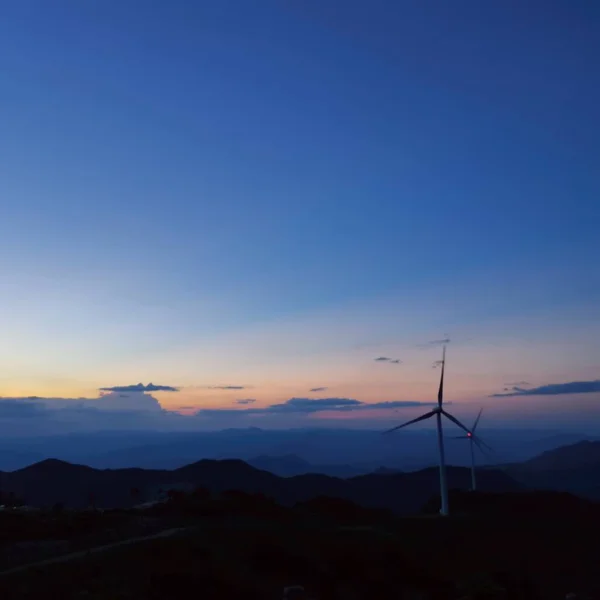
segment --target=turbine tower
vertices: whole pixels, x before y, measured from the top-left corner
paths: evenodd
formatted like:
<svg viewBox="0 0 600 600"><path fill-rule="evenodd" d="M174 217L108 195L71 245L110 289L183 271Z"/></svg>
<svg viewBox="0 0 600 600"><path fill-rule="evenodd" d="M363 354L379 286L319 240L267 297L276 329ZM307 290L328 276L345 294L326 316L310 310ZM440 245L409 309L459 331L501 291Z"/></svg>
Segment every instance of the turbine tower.
<svg viewBox="0 0 600 600"><path fill-rule="evenodd" d="M471 430L466 432L464 435L454 437L453 439L469 440L471 460L471 490L475 492L476 488L475 455L474 448L475 444L483 454L486 448L491 451L492 450L480 437L475 435L475 431L480 420L483 409L482 407L478 414Z"/></svg>
<svg viewBox="0 0 600 600"><path fill-rule="evenodd" d="M466 433L470 433L469 429L466 427L457 419L443 408L443 391L446 356L446 346L444 346L441 363L441 374L437 402L437 407L431 411L417 418L395 427L383 433L390 433L397 430L417 422L425 420L435 416L436 418L437 431L439 455L439 467L440 485L441 505L440 514L446 517L449 513L448 502L448 491L445 460L444 443L442 425L442 415L462 428Z"/></svg>

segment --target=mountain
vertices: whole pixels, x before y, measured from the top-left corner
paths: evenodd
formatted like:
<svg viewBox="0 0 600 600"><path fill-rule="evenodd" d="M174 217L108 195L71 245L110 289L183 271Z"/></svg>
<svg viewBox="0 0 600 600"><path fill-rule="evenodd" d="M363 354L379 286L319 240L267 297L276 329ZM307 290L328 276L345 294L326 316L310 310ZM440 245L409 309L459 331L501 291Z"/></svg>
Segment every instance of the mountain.
<svg viewBox="0 0 600 600"><path fill-rule="evenodd" d="M541 454L521 463L523 467L536 470L577 469L592 467L600 467L600 441L585 441L563 446L541 453Z"/></svg>
<svg viewBox="0 0 600 600"><path fill-rule="evenodd" d="M0 486L4 492L13 492L32 506L49 506L59 503L72 507L83 507L89 505L91 497L99 507L126 507L138 503L141 496L146 500L155 498L160 489L205 487L216 494L230 489L253 493L260 492L286 505L324 496L346 499L366 507L390 509L399 514L409 514L419 511L422 505L440 491L438 471L434 468L409 473L371 474L344 479L318 474L306 474L284 478L254 467L240 460L202 460L174 470L112 469L101 470L51 459L8 473L1 473ZM521 486L502 471L489 469L481 471L477 482L482 491L504 492L521 490ZM450 466L447 471L450 488L468 489L470 482L470 469Z"/></svg>
<svg viewBox="0 0 600 600"><path fill-rule="evenodd" d="M600 500L600 441L582 441L577 443L550 450L521 463L509 465L505 468L505 472L513 479L530 489L551 490L568 492L590 499Z"/></svg>
<svg viewBox="0 0 600 600"><path fill-rule="evenodd" d="M401 473L402 471L398 469L396 469L385 467L380 467L373 471L373 474L387 475L388 474Z"/></svg>
<svg viewBox="0 0 600 600"><path fill-rule="evenodd" d="M290 466L275 462L270 468L275 474L290 476L308 472L322 472L328 475L345 477L374 471L379 467L411 471L437 464L437 444L434 430L404 430L397 435L382 437L381 431L313 429L261 430L256 427L215 431L181 432L140 431L92 432L30 437L3 437L0 441L0 470L11 471L50 457L102 469L142 468L147 469L175 469L203 458L210 459L238 458L252 463L264 457L295 457L312 465L302 472L300 465ZM496 451L498 460L504 463L514 463L529 459L545 451L593 437L565 432L489 429L479 433ZM448 463L458 466L469 466L470 458L464 443L449 440L446 449ZM478 456L478 464L491 464L484 456Z"/></svg>
<svg viewBox="0 0 600 600"><path fill-rule="evenodd" d="M271 472L282 477L288 477L305 474L316 473L328 475L334 477L347 478L367 473L372 470L368 468L363 469L349 465L314 465L294 454L289 454L284 456L272 456L262 455L252 459L248 460L249 464L259 469Z"/></svg>

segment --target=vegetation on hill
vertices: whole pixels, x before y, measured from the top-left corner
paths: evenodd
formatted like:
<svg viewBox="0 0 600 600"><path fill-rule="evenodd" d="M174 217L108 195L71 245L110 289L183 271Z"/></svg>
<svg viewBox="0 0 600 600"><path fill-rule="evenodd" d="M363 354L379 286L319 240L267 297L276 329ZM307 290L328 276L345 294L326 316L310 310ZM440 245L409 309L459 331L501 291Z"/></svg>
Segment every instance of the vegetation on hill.
<svg viewBox="0 0 600 600"><path fill-rule="evenodd" d="M142 511L121 511L121 515L151 519L166 526L176 522L186 530L172 538L148 541L63 563L39 567L34 570L0 576L0 595L6 600L41 597L104 599L189 598L190 593L205 598L234 598L279 599L284 586L300 584L317 600L399 598L459 600L492 599L563 600L568 592L584 592L592 596L600 590L600 547L596 544L600 531L600 506L565 494L527 493L495 494L454 492L450 499L455 515L445 519L432 514L440 500L433 497L423 508L424 517L399 518L390 511L363 508L345 499L320 497L286 508L264 494L229 491L217 496L202 488L189 493L172 489L165 502ZM81 518L64 512L55 519Z"/></svg>

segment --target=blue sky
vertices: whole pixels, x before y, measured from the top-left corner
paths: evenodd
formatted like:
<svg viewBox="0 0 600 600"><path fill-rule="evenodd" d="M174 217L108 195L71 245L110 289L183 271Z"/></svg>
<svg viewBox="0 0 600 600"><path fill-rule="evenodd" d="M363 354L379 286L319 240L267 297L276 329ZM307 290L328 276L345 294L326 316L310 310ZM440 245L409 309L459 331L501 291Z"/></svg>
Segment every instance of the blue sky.
<svg viewBox="0 0 600 600"><path fill-rule="evenodd" d="M31 0L4 5L0 22L0 135L3 275L0 298L4 395L87 396L99 387L152 381L197 389L244 379L260 392L256 402L284 401L307 387L345 383L345 395L364 401L426 400L430 360L415 357L416 369L383 374L369 361L386 350L405 354L417 343L451 333L463 372L455 390L457 398L500 392L501 381L521 373L539 385L597 378L600 283L599 133L600 79L595 64L600 51L600 8L595 2L400 2L233 0L158 3ZM185 403L214 408L231 403L231 398L189 392ZM475 360L485 349L488 363Z"/></svg>

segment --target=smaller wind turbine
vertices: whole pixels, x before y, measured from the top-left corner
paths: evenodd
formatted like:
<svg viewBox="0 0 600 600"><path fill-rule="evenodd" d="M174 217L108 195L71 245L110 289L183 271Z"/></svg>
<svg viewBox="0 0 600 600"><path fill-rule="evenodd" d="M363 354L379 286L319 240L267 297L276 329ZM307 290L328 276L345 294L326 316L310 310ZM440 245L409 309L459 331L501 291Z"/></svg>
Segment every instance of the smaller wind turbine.
<svg viewBox="0 0 600 600"><path fill-rule="evenodd" d="M440 514L444 516L449 515L448 500L448 489L446 471L444 444L442 425L442 415L464 430L467 434L470 433L469 429L462 424L459 420L448 412L443 407L443 397L444 377L446 358L446 346L444 346L442 360L438 363L441 367L441 374L437 400L437 405L433 410L405 423L384 432L385 433L390 433L397 430L417 422L425 420L435 416L437 432L439 457L440 492L441 500L441 507Z"/></svg>
<svg viewBox="0 0 600 600"><path fill-rule="evenodd" d="M460 439L469 441L471 460L471 490L476 491L476 479L474 446L477 446L482 453L485 453L485 449L492 450L480 437L475 435L475 431L480 420L483 408L481 408L476 418L472 428L462 435L453 437L453 439Z"/></svg>

